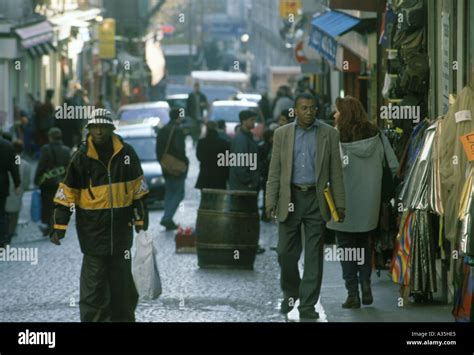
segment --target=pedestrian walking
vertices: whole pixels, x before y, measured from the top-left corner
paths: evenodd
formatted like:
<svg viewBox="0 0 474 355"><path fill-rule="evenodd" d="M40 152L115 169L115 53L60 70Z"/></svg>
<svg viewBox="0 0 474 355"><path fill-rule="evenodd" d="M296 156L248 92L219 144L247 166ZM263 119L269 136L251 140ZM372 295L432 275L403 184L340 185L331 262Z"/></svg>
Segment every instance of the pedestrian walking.
<svg viewBox="0 0 474 355"><path fill-rule="evenodd" d="M34 184L40 188L41 196L41 218L42 224L40 228L44 236L50 235L52 228L52 217L54 208L54 204L53 200L60 183L64 179L71 156L71 150L62 143L62 131L58 128L54 127L49 130L48 135L50 143L41 148L40 157L34 179Z"/></svg>
<svg viewBox="0 0 474 355"><path fill-rule="evenodd" d="M300 319L314 320L320 318L315 309L320 293L323 271L323 242L321 231L324 222L330 220L330 212L323 193L329 182L339 217L344 220L345 203L343 179L339 147L339 139L337 130L315 119L316 103L312 95L306 93L298 96L295 100L296 121L279 128L274 132L273 149L269 172L266 195L266 206L267 216L277 218L279 222L278 232L279 236L277 250L281 273L280 282L284 297L281 307L281 312L287 315L294 307L294 302L300 299L299 309ZM302 250L301 226L304 226L304 270L302 279L299 274L298 263Z"/></svg>
<svg viewBox="0 0 474 355"><path fill-rule="evenodd" d="M179 109L174 108L170 112L170 122L160 130L157 137L156 150L156 155L158 160L161 164L163 169L163 175L165 179L164 213L160 223L167 230L174 230L179 227L174 223L173 218L179 206L185 195L185 181L189 165L189 161L186 156L185 147L185 136L180 127L181 120ZM170 156L173 161L172 164L177 164L185 166L184 170L176 174L170 170L168 172L163 160Z"/></svg>
<svg viewBox="0 0 474 355"><path fill-rule="evenodd" d="M268 93L264 92L261 94L261 98L258 104L259 108L261 111L264 118L264 121L267 122L272 119L272 114L270 100L268 97Z"/></svg>
<svg viewBox="0 0 474 355"><path fill-rule="evenodd" d="M15 154L15 152L12 144L1 136L0 137L0 213L0 248L4 248L8 241L7 239L6 212L5 208L6 206L6 200L10 193L10 175L12 179L15 189L15 194L20 195L20 184L21 182L19 168Z"/></svg>
<svg viewBox="0 0 474 355"><path fill-rule="evenodd" d="M219 137L229 143L230 145L231 139L227 133L226 132L226 124L225 120L218 120L217 123L217 132Z"/></svg>
<svg viewBox="0 0 474 355"><path fill-rule="evenodd" d="M48 133L49 129L53 127L54 123L55 115L55 108L52 101L54 94L54 90L48 89L46 92L45 102L39 105L37 105L35 113L35 138L36 144L40 147L48 143Z"/></svg>
<svg viewBox="0 0 474 355"><path fill-rule="evenodd" d="M209 189L225 189L229 174L229 168L226 166L219 166L218 163L219 155L225 155L226 151L229 151L230 146L229 143L219 137L217 130L217 124L213 121L209 121L207 124L207 131L206 136L198 141L196 152L196 156L200 163L200 169L198 178L195 187L198 189L208 188Z"/></svg>
<svg viewBox="0 0 474 355"><path fill-rule="evenodd" d="M31 164L25 159L23 154L24 146L22 140L17 140L13 142L13 146L15 155L15 159L19 166L19 171L21 183L17 192L15 190L15 184L12 176L10 176L9 187L9 196L7 197L5 209L7 221L7 243L10 243L11 238L15 236L20 212L22 207L23 192L29 189L31 173Z"/></svg>
<svg viewBox="0 0 474 355"><path fill-rule="evenodd" d="M334 116L337 129L340 131L341 148L344 159L343 169L345 193L346 217L343 223L329 222L327 227L335 231L336 239L339 248L357 250L359 255L363 255L363 260L345 260L341 261L343 277L348 294L346 301L342 304L342 308L360 308L361 304L359 293L359 284L362 292L362 304L367 305L372 304L373 300L370 281L372 258L372 252L369 241L370 232L376 229L379 221L381 200L381 193L383 166L386 154L390 169L394 175L398 169L398 162L395 154L388 140L375 125L368 121L367 115L360 101L350 96L336 99L336 112Z"/></svg>
<svg viewBox="0 0 474 355"><path fill-rule="evenodd" d="M229 170L229 188L232 190L259 191L260 183L260 174L258 164L258 145L254 140L251 130L255 127L255 123L257 118L257 112L250 110L244 110L239 113L240 128L231 143L231 153L235 155L240 154L244 157L246 157L247 164L242 166L231 166ZM252 167L252 162L254 163Z"/></svg>
<svg viewBox="0 0 474 355"><path fill-rule="evenodd" d="M278 126L283 126L294 121L294 113L292 113L290 109L285 109L283 110L282 110L278 119Z"/></svg>
<svg viewBox="0 0 474 355"><path fill-rule="evenodd" d="M295 95L303 94L304 93L308 93L312 95L312 96L316 98L316 94L314 90L311 87L310 78L307 76L305 76L299 80L297 84L297 89L296 87Z"/></svg>
<svg viewBox="0 0 474 355"><path fill-rule="evenodd" d="M206 96L200 90L200 85L197 81L194 85L194 89L193 92L189 93L186 105L186 116L192 117L193 123L192 136L193 140L193 144L196 145L201 133L201 124L204 118L204 110L208 110L208 101Z"/></svg>
<svg viewBox="0 0 474 355"><path fill-rule="evenodd" d="M229 173L229 190L252 191L258 193L260 189L260 177L259 152L257 143L254 140L251 130L255 127L255 123L257 118L257 112L250 110L244 110L239 113L240 126L234 138L231 143L230 153L235 157L244 157L244 163L230 166ZM257 250L257 254L263 253L265 249L259 246Z"/></svg>
<svg viewBox="0 0 474 355"><path fill-rule="evenodd" d="M279 120L278 119L280 115L283 110L293 108L294 102L291 96L291 90L288 86L284 85L278 88L276 97L274 100L273 111L273 118L275 122Z"/></svg>
<svg viewBox="0 0 474 355"><path fill-rule="evenodd" d="M145 200L148 190L139 159L134 149L113 132L115 128L110 112L104 109L96 109L92 114L86 125L88 132L86 139L72 157L64 179L60 184L54 199L56 205L53 216L54 226L50 239L55 245L61 245L60 240L64 238L72 210L76 212L76 227L83 258L80 280L80 299L79 303L81 322L135 322L135 313L138 297L131 271L130 249L133 241L133 225L137 233L148 228L148 213Z"/></svg>

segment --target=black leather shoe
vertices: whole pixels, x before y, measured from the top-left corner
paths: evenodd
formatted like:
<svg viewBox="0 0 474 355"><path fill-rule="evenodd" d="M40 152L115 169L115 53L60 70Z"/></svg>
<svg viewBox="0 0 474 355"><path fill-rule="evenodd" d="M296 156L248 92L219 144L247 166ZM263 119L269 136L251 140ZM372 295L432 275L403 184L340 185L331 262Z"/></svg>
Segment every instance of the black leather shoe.
<svg viewBox="0 0 474 355"><path fill-rule="evenodd" d="M361 306L361 302L359 296L360 295L349 295L346 300L345 303L342 304L342 308L348 308L346 309L353 308L360 308Z"/></svg>
<svg viewBox="0 0 474 355"><path fill-rule="evenodd" d="M300 310L299 312L299 316L300 320L315 320L319 319L319 314L313 309L306 309L304 310Z"/></svg>
<svg viewBox="0 0 474 355"><path fill-rule="evenodd" d="M361 284L362 294L362 304L365 305L369 305L373 303L373 298L371 288L370 281L368 282L364 282Z"/></svg>
<svg viewBox="0 0 474 355"><path fill-rule="evenodd" d="M297 297L290 297L288 298L284 298L280 306L280 311L282 314L286 314L292 311L294 307Z"/></svg>
<svg viewBox="0 0 474 355"><path fill-rule="evenodd" d="M167 231L175 230L178 229L178 225L177 225L172 221L167 221L163 222L160 222L161 225L165 227Z"/></svg>

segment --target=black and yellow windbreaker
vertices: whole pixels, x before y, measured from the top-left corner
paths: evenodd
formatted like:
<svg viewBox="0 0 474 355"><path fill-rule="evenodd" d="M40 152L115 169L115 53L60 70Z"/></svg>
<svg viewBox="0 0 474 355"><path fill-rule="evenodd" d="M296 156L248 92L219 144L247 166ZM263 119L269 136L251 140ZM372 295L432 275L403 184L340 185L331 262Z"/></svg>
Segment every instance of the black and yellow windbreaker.
<svg viewBox="0 0 474 355"><path fill-rule="evenodd" d="M90 135L73 156L70 163L63 182L59 186L54 199L56 205L53 217L53 229L66 231L71 212L76 212L76 225L81 249L84 254L93 255L118 255L131 247L133 239L132 225L143 225L144 220L148 218L144 198L149 191L143 173L138 156L132 147L126 143L117 135L113 134L113 154L107 166L100 161Z"/></svg>

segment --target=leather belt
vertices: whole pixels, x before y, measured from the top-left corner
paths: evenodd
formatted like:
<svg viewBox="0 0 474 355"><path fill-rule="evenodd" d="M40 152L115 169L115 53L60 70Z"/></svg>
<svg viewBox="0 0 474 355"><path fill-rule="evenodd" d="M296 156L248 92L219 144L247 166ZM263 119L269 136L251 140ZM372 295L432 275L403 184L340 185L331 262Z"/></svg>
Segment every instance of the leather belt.
<svg viewBox="0 0 474 355"><path fill-rule="evenodd" d="M303 185L291 184L292 187L298 190L306 192L307 191L311 191L316 190L316 185Z"/></svg>

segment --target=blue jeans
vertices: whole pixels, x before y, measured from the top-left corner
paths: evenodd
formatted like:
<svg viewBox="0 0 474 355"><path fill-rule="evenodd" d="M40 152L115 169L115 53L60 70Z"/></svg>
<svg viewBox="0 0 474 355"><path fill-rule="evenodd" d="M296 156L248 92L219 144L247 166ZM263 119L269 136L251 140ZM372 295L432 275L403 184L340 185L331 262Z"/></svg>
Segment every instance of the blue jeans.
<svg viewBox="0 0 474 355"><path fill-rule="evenodd" d="M359 294L359 289L358 285L364 282L370 282L372 253L369 242L369 232L361 233L355 233L335 231L338 248L348 249L358 249L359 253L363 252L363 263L359 260L346 260L341 262L343 277L349 295L354 296Z"/></svg>
<svg viewBox="0 0 474 355"><path fill-rule="evenodd" d="M172 176L165 176L165 187L164 210L164 214L160 222L171 222L181 201L184 199L185 193L185 183L186 175L184 174L178 177Z"/></svg>

